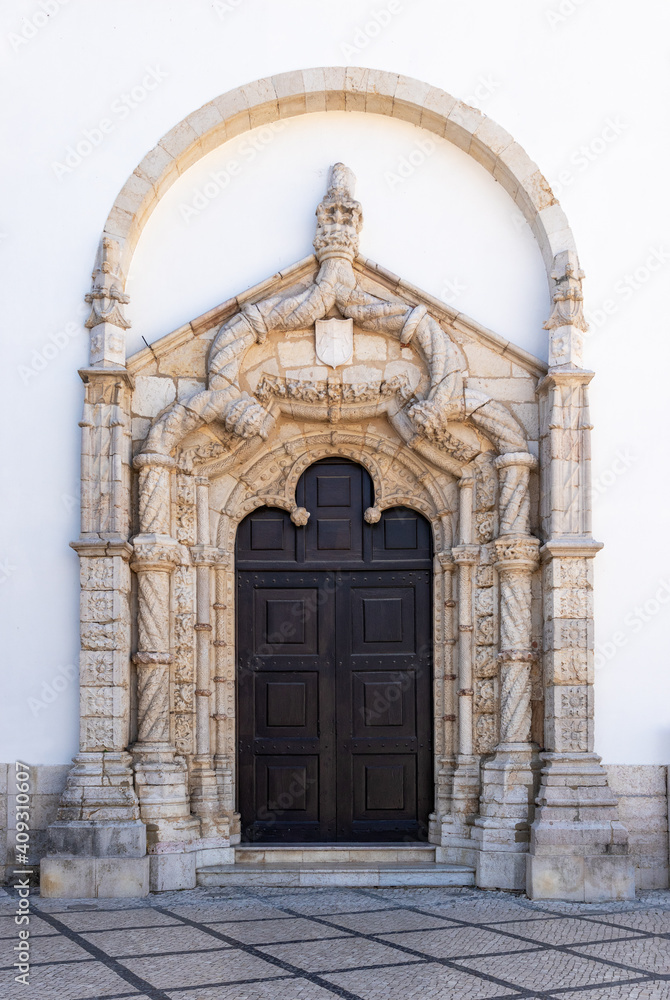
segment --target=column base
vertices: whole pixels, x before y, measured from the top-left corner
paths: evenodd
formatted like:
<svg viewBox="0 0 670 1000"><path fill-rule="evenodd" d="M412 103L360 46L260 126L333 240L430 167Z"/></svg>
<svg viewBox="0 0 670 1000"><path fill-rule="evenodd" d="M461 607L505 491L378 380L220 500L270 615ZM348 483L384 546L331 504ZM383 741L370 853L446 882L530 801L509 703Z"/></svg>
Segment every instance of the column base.
<svg viewBox="0 0 670 1000"><path fill-rule="evenodd" d="M190 777L190 786L191 790L190 801L191 812L199 818L201 826L201 838L228 838L230 831L230 824L229 817L222 811L217 775L212 765L212 758L208 755L196 755L191 762Z"/></svg>
<svg viewBox="0 0 670 1000"><path fill-rule="evenodd" d="M494 754L482 767L482 789L480 799L480 815L475 819L472 837L478 848L476 884L481 888L524 891L526 879L526 858L530 836L530 824L533 818L534 800L538 781L539 763L536 746L525 743L499 744Z"/></svg>
<svg viewBox="0 0 670 1000"><path fill-rule="evenodd" d="M187 844L200 837L200 820L191 815L187 782L187 770L185 761L175 755L174 747L169 744L141 744L134 747L135 765L135 780L140 808L140 814L147 827L147 843L150 850L160 844Z"/></svg>
<svg viewBox="0 0 670 1000"><path fill-rule="evenodd" d="M44 898L134 898L147 896L149 892L149 857L60 857L48 856L42 859L40 866L40 895Z"/></svg>
<svg viewBox="0 0 670 1000"><path fill-rule="evenodd" d="M528 894L535 899L560 899L592 902L634 898L635 891L633 863L629 856L627 831L619 821L617 801L607 783L607 775L597 754L586 753L544 753L540 755L543 766L535 820L532 825L528 869Z"/></svg>
<svg viewBox="0 0 670 1000"><path fill-rule="evenodd" d="M480 781L478 757L470 755L459 755L454 770L451 795L451 812L442 817L441 832L441 845L436 850L436 861L475 867L477 858L477 845L472 842L472 825L478 811Z"/></svg>

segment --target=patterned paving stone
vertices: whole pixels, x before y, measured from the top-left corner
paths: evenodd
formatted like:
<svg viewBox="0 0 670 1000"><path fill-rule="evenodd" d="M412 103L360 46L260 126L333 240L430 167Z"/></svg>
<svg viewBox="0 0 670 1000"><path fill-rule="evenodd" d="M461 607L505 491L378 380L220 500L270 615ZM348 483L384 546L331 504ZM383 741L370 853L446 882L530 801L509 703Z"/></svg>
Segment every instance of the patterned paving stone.
<svg viewBox="0 0 670 1000"><path fill-rule="evenodd" d="M144 956L152 954L174 954L180 952L186 952L219 949L227 947L225 943L191 927L177 924L173 926L163 926L156 928L137 929L130 932L123 930L107 931L90 934L82 933L83 938L113 957Z"/></svg>
<svg viewBox="0 0 670 1000"><path fill-rule="evenodd" d="M258 945L288 941L307 941L313 939L343 936L347 934L346 928L339 929L313 923L305 919L285 916L280 918L251 921L239 921L224 923L212 923L208 926L241 942Z"/></svg>
<svg viewBox="0 0 670 1000"><path fill-rule="evenodd" d="M327 980L352 992L363 1000L456 1000L488 1000L492 998L514 996L516 991L503 988L496 984L484 981L476 976L431 963L418 966L401 967L393 969L376 969L365 976L358 972L331 974L324 976Z"/></svg>
<svg viewBox="0 0 670 1000"><path fill-rule="evenodd" d="M321 988L316 984L300 978L296 979L287 980L274 979L265 984L261 983L203 988L196 992L197 1000L333 1000L333 993L329 990ZM169 1000L194 1000L193 991L168 991Z"/></svg>
<svg viewBox="0 0 670 1000"><path fill-rule="evenodd" d="M656 908L642 911L620 912L609 914L603 914L598 917L599 922L649 933L670 933L670 909L663 909Z"/></svg>
<svg viewBox="0 0 670 1000"><path fill-rule="evenodd" d="M363 910L384 909L394 907L395 903L376 896L372 897L347 890L332 890L305 889L292 893L285 893L271 897L271 903L276 907L288 907L296 911L306 914L320 914L356 912Z"/></svg>
<svg viewBox="0 0 670 1000"><path fill-rule="evenodd" d="M578 918L561 918L534 919L519 921L505 921L491 925L492 929L540 942L556 945L570 945L582 942L597 941L605 941L615 938L624 938L634 936L639 933L633 929L622 929L617 926Z"/></svg>
<svg viewBox="0 0 670 1000"><path fill-rule="evenodd" d="M41 919L35 914L31 918L30 929L31 937L47 935L52 935L56 933L51 926ZM3 946L1 941L5 940L15 940L18 928L15 923L12 915L11 921L0 922L0 950Z"/></svg>
<svg viewBox="0 0 670 1000"><path fill-rule="evenodd" d="M639 984L631 984L623 986L614 986L603 988L596 987L592 990L580 991L569 991L560 994L562 1000L670 1000L670 982L643 982Z"/></svg>
<svg viewBox="0 0 670 1000"><path fill-rule="evenodd" d="M344 928L354 930L369 934L379 934L409 930L440 928L447 926L451 926L446 919L436 916L424 915L405 908L400 908L371 912L365 912L350 914L336 914L328 915L327 920Z"/></svg>
<svg viewBox="0 0 670 1000"><path fill-rule="evenodd" d="M536 903L503 893L445 889L311 889L262 891L239 888L225 891L207 889L151 895L147 900L75 901L34 900L31 980L28 993L18 993L12 980L11 956L0 971L0 1000L124 1000L328 1000L502 1000L506 997L549 1000L670 1000L670 936L670 893L654 893L629 903L601 905ZM0 919L0 958L14 947L13 900Z"/></svg>
<svg viewBox="0 0 670 1000"><path fill-rule="evenodd" d="M590 983L599 984L625 979L635 979L636 975L625 969L596 962L557 950L546 950L521 953L493 958L463 959L461 964L475 971L501 978L527 989L538 989L543 990L585 985Z"/></svg>
<svg viewBox="0 0 670 1000"><path fill-rule="evenodd" d="M132 995L134 991L125 980L99 962L88 962L79 964L40 966L33 966L27 991L22 995L19 991L22 987L5 979L0 990L0 997L4 1000L23 1000L24 995L28 1000L103 1000L104 996Z"/></svg>
<svg viewBox="0 0 670 1000"><path fill-rule="evenodd" d="M455 927L445 929L390 935L385 935L384 940L401 944L406 947L418 950L432 957L450 958L487 955L530 950L538 947L537 943L518 941L484 928L474 927Z"/></svg>
<svg viewBox="0 0 670 1000"><path fill-rule="evenodd" d="M355 968L364 969L372 965L391 965L417 961L419 959L383 944L359 938L345 938L340 940L304 942L298 949L295 945L278 945L262 947L262 951L293 964L308 971L321 972L328 970Z"/></svg>
<svg viewBox="0 0 670 1000"><path fill-rule="evenodd" d="M222 983L274 977L279 974L276 966L244 951L223 947L222 950L200 954L165 956L137 959L123 959L120 963L152 986L164 989L170 988L174 990L200 984Z"/></svg>
<svg viewBox="0 0 670 1000"><path fill-rule="evenodd" d="M130 928L153 927L158 927L180 923L175 917L165 915L152 908L112 910L88 912L61 912L52 915L58 920L74 931L89 931L122 929L130 933Z"/></svg>
<svg viewBox="0 0 670 1000"><path fill-rule="evenodd" d="M583 945L577 946L576 950L587 956L594 956L629 966L636 969L662 975L670 975L670 941L666 938L651 938L647 937L634 940Z"/></svg>

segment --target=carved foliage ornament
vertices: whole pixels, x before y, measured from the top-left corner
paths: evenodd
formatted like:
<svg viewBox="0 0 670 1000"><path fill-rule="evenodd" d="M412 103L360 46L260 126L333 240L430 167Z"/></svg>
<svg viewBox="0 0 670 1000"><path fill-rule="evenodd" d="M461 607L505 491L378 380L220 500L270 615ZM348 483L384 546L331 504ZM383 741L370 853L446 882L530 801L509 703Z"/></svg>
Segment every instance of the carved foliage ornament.
<svg viewBox="0 0 670 1000"><path fill-rule="evenodd" d="M363 211L353 196L354 176L342 163L332 168L328 190L317 210L317 230L314 245L320 270L309 287L298 286L245 306L222 326L213 342L208 359L208 387L183 402L176 403L155 421L145 444L145 452L168 455L189 432L216 421L237 439L267 438L276 418L262 403L270 395L282 395L284 387L278 381L264 380L261 399L242 391L239 380L244 355L253 344L263 342L271 331L287 333L320 324L335 306L346 322L347 332L353 323L361 329L397 338L400 343L411 343L422 353L429 370L430 388L425 399L406 402L400 392L400 402L417 434L427 438L438 447L453 451L457 441L448 431L448 422L468 420L484 433L501 453L528 451L523 430L507 408L478 390L468 387L466 362L461 350L423 306L414 306L397 297L373 295L362 287L352 265L357 251ZM328 364L342 364L346 350L343 325L338 336ZM330 380L324 386L304 387L286 386L286 393L329 395ZM462 461L475 457L465 445Z"/></svg>

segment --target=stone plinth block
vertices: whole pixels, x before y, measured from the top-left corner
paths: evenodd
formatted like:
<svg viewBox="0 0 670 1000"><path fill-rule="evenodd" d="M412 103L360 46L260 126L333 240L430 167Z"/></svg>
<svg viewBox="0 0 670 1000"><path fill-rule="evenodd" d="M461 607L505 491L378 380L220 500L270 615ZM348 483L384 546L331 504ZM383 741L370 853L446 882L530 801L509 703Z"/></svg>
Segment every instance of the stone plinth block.
<svg viewBox="0 0 670 1000"><path fill-rule="evenodd" d="M149 882L151 891L156 892L187 889L196 887L196 869L197 851L188 852L155 854L150 855L150 873Z"/></svg>
<svg viewBox="0 0 670 1000"><path fill-rule="evenodd" d="M603 855L584 857L567 854L554 857L527 855L526 892L530 899L547 899L588 902L635 899L635 883L632 864L627 856L617 855Z"/></svg>
<svg viewBox="0 0 670 1000"><path fill-rule="evenodd" d="M139 820L125 822L83 821L56 822L48 828L48 849L50 855L85 857L142 857L146 852L146 828L143 822Z"/></svg>
<svg viewBox="0 0 670 1000"><path fill-rule="evenodd" d="M149 857L100 858L84 857L61 857L47 856L40 863L40 895L44 898L122 898L147 896L149 892Z"/></svg>

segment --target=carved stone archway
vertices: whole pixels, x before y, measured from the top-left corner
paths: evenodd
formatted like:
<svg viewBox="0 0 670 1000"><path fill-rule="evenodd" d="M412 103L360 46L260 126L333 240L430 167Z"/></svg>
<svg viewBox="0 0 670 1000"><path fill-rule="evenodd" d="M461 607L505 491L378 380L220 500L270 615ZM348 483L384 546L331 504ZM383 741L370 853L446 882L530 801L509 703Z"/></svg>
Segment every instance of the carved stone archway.
<svg viewBox="0 0 670 1000"><path fill-rule="evenodd" d="M564 218L539 173L505 132L440 92L384 73L320 70L324 82L296 103L293 74L213 102L164 139L131 180L109 218L90 294L91 366L81 373L86 385L82 456L82 533L75 546L82 564L81 749L70 775L43 868L44 894L115 895L118 883L133 891L193 886L198 865L231 859L236 835L234 796L234 659L232 538L238 521L256 505L272 502L303 518L293 493L302 468L324 455L345 454L368 466L376 486L376 509L401 502L429 516L436 542L436 800L430 833L440 858L472 865L482 886L520 889L541 897L598 898L631 894L632 878L626 836L592 742L591 560L599 546L590 538L587 386L593 374L579 368L582 330L581 273ZM543 249L553 285L549 368L357 255L361 215L350 172L338 163L319 209L314 257L201 318L125 363L124 272L151 207L183 167L222 139L280 114L302 113L339 94L349 108L405 116L465 146L518 198ZM325 323L364 346L370 366L346 376L288 356L287 343L312 344L315 324ZM505 403L489 388L469 386L468 350L475 344L491 354L506 384ZM138 502L130 502L135 470ZM509 396L514 383L527 395Z"/></svg>

